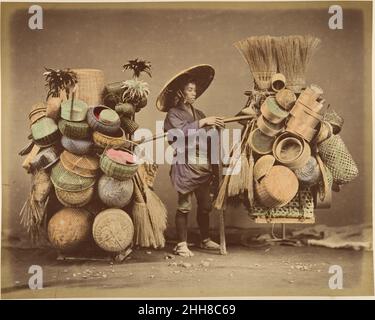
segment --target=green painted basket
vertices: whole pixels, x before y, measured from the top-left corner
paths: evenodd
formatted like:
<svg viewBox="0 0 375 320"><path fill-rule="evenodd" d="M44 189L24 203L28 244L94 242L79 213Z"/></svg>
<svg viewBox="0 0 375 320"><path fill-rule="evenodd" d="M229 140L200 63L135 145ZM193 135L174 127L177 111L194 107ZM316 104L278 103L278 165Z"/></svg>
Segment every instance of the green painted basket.
<svg viewBox="0 0 375 320"><path fill-rule="evenodd" d="M72 139L85 139L90 137L90 128L87 122L81 121L83 122L76 122L70 121L63 119L61 119L58 123L58 127L62 135L66 136Z"/></svg>
<svg viewBox="0 0 375 320"><path fill-rule="evenodd" d="M94 185L96 180L95 177L91 178L92 177L83 177L69 171L65 169L60 160L52 169L51 174L51 180L53 184L56 188L71 192L78 191L86 190Z"/></svg>
<svg viewBox="0 0 375 320"><path fill-rule="evenodd" d="M69 121L78 122L83 121L87 118L86 117L88 109L88 105L83 101L78 99L74 99L73 104L73 108L71 111L71 103L72 103L71 99L64 101L61 105L61 118L62 118Z"/></svg>
<svg viewBox="0 0 375 320"><path fill-rule="evenodd" d="M136 173L138 169L138 165L137 163L133 164L122 164L115 161L108 157L105 150L102 155L100 159L100 167L103 172L108 176L122 181L129 179L131 179ZM126 151L130 153L127 149Z"/></svg>
<svg viewBox="0 0 375 320"><path fill-rule="evenodd" d="M54 120L50 118L44 117L35 122L31 127L31 131L33 140L37 145L45 147L53 144L60 138L60 134L57 126Z"/></svg>

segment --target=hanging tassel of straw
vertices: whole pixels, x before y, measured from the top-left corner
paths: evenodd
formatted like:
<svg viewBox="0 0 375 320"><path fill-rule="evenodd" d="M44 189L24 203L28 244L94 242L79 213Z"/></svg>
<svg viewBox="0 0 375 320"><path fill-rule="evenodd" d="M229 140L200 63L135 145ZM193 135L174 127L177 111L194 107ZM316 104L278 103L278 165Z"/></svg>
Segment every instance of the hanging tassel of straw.
<svg viewBox="0 0 375 320"><path fill-rule="evenodd" d="M242 141L238 148L235 152L233 156L235 157L235 162L234 166L230 172L230 176L228 184L228 189L227 196L230 197L236 196L244 192L247 188L248 184L247 179L249 172L249 164L247 156L247 150L242 142L247 140L248 134L249 126L247 126L244 132ZM236 158L236 154L240 150L240 155Z"/></svg>
<svg viewBox="0 0 375 320"><path fill-rule="evenodd" d="M253 77L257 86L261 90L266 90L270 87L271 79L272 75L277 72L277 63L273 45L273 40L271 36L266 35L264 36L255 36L236 42L234 45L240 52L249 66Z"/></svg>
<svg viewBox="0 0 375 320"><path fill-rule="evenodd" d="M227 170L228 171L219 187L218 195L217 196L213 203L214 208L218 210L224 209L225 203L228 197L228 191L229 183L233 176L232 174L237 163L242 164L239 160L241 156L241 149L243 142L247 136L247 134L249 127L249 122L245 129L240 143L235 144L231 150L230 155L231 156L229 166ZM232 191L236 188L235 185L237 178L236 180L232 181ZM240 173L236 176L240 177Z"/></svg>
<svg viewBox="0 0 375 320"><path fill-rule="evenodd" d="M21 209L19 214L21 218L21 224L26 228L31 240L35 244L42 236L43 232L42 223L45 216L46 209L49 199L49 194L52 186L49 175L43 170L35 172L32 176L31 181L31 188L27 199Z"/></svg>
<svg viewBox="0 0 375 320"><path fill-rule="evenodd" d="M285 75L286 79L286 87L296 92L300 92L306 85L305 74L312 57L319 47L320 39L310 36L292 35L294 36L287 36L275 38L274 43L279 72Z"/></svg>
<svg viewBox="0 0 375 320"><path fill-rule="evenodd" d="M166 229L167 225L167 210L165 206L156 193L146 186L145 191L146 204L148 209L149 216L151 223L153 232L153 236L155 241L155 248L163 248L165 245L165 240L164 233Z"/></svg>
<svg viewBox="0 0 375 320"><path fill-rule="evenodd" d="M156 246L153 235L153 231L149 215L147 206L142 193L139 180L136 174L133 179L134 185L134 201L132 210L132 214L134 227L134 245L144 247Z"/></svg>

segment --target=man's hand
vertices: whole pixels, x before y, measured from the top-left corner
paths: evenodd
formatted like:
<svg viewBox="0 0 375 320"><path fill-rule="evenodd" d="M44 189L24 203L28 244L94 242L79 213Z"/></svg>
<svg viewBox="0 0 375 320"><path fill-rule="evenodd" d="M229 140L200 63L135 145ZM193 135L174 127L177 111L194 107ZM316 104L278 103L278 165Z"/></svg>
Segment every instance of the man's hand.
<svg viewBox="0 0 375 320"><path fill-rule="evenodd" d="M220 128L224 128L225 127L224 118L222 117L210 116L212 117L207 117L200 120L199 121L199 127L201 128L207 126L215 126Z"/></svg>

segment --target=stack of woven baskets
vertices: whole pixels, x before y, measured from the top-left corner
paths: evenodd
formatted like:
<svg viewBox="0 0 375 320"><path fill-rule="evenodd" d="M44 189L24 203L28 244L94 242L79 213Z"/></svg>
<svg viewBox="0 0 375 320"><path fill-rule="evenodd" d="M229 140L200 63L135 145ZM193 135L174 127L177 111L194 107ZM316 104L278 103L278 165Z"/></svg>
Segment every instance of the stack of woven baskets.
<svg viewBox="0 0 375 320"><path fill-rule="evenodd" d="M249 142L255 154L254 176L256 205L250 210L259 222L263 219L281 218L297 221L314 222L314 208L329 208L331 201L331 189L337 190L339 186L351 182L358 174L358 169L353 159L341 138L338 134L342 128L343 120L337 113L324 107L323 90L316 85L310 85L298 94L279 84L277 91L274 86L262 100L255 119L256 123L249 136Z"/></svg>
<svg viewBox="0 0 375 320"><path fill-rule="evenodd" d="M239 114L252 114L254 118L250 123L243 124L252 130L244 130L244 134L250 131L248 138L243 140L250 146L255 163L253 168L254 188L248 187L249 213L258 222L268 222L277 218L282 222L314 222L314 208L329 208L331 203L331 190L339 190L339 186L351 182L358 174L358 168L339 134L344 120L330 108L325 106L324 91L317 85L306 85L306 71L313 55L320 45L320 39L307 35L296 35L276 37L266 36L253 36L234 43L248 64L254 80L254 89L244 93L249 97L245 107Z"/></svg>
<svg viewBox="0 0 375 320"><path fill-rule="evenodd" d="M337 113L324 107L323 91L318 85L310 85L299 93L286 89L282 74L275 74L272 79L277 79L277 87L271 79L271 90L260 100L259 105L254 107L256 115L254 120L256 124L250 133L248 140L255 155L254 176L255 205L251 209L251 214L259 221L275 218L284 218L294 222L301 221L314 222L314 208L329 208L331 203L331 190L337 190L340 185L351 182L358 174L358 169L353 159L341 138L338 134L342 128L343 120Z"/></svg>
<svg viewBox="0 0 375 320"><path fill-rule="evenodd" d="M69 99L55 99L53 108L55 112L47 116L48 103L39 103L33 106L29 116L31 127L31 135L34 147L25 149L22 154L28 154L27 168L34 176L42 170L54 188L48 189L55 193L57 199L64 208L55 213L48 223L48 236L51 243L59 250L70 250L93 238L96 244L105 251L119 253L129 248L133 244L134 228L131 217L122 209L131 203L134 189L132 177L136 174L138 167L134 154L125 148L128 141L125 132L122 128L119 113L113 108L103 105L101 99L104 88L102 70L77 69L78 87L77 93ZM125 110L126 105L122 105L121 115L132 113ZM100 208L101 212L93 212L92 207ZM102 204L91 204L99 198ZM133 129L126 132L134 133Z"/></svg>

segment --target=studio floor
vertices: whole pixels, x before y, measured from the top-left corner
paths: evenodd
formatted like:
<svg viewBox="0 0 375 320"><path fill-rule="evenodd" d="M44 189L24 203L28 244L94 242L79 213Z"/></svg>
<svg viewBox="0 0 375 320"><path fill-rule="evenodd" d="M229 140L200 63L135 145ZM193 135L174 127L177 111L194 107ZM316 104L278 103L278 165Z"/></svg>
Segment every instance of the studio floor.
<svg viewBox="0 0 375 320"><path fill-rule="evenodd" d="M129 259L121 263L106 261L56 261L56 252L49 249L24 249L2 248L2 299L27 298L102 298L116 297L123 298L158 297L171 297L288 296L362 296L373 295L373 264L372 252L304 246L298 247L276 245L270 246L249 247L236 245L228 247L228 255L224 256L191 247L195 255L191 258L183 258L172 255L172 244L168 244L164 250L134 250ZM28 285L29 277L28 270L31 265L40 265L43 270L43 289L31 290ZM343 273L343 289L333 289L328 286L331 275L328 268L333 265L341 266Z"/></svg>

